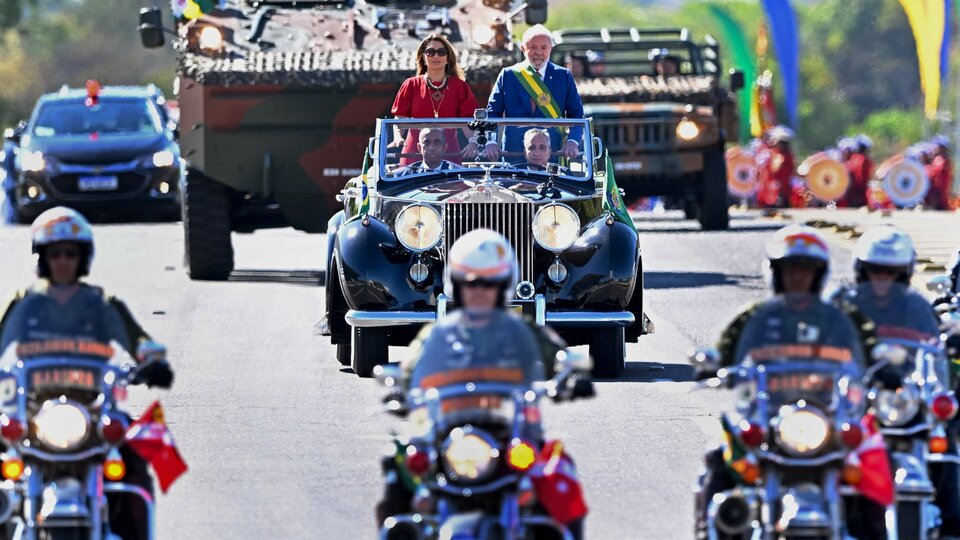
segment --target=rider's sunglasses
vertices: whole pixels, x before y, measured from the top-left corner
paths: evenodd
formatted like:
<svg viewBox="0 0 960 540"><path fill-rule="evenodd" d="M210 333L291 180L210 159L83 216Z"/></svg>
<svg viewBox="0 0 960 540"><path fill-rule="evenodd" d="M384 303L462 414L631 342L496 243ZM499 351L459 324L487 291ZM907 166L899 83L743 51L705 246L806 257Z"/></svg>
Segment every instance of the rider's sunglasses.
<svg viewBox="0 0 960 540"><path fill-rule="evenodd" d="M493 281L481 279L477 279L463 283L462 287L469 288L478 288L491 289L496 288L502 286L502 282Z"/></svg>
<svg viewBox="0 0 960 540"><path fill-rule="evenodd" d="M446 57L448 53L447 49L443 47L435 48L427 48L424 50L424 54L429 57L438 56L442 57Z"/></svg>
<svg viewBox="0 0 960 540"><path fill-rule="evenodd" d="M49 259L56 259L63 257L70 259L76 259L80 257L80 252L78 248L56 247L46 249L46 257Z"/></svg>
<svg viewBox="0 0 960 540"><path fill-rule="evenodd" d="M865 264L863 268L865 272L874 274L895 275L903 271L903 269L898 267L878 265L872 264Z"/></svg>

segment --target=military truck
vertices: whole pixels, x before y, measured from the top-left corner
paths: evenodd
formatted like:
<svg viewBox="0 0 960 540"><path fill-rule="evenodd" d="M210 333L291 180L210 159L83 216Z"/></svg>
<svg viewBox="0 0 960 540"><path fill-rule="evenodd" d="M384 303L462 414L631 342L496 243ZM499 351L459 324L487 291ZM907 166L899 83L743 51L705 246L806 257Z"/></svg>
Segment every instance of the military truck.
<svg viewBox="0 0 960 540"><path fill-rule="evenodd" d="M728 228L728 212L724 142L737 139L739 118L733 93L744 86L743 73L731 70L728 86L722 86L719 44L708 35L702 43L695 43L687 29L604 29L556 31L552 61L570 68L574 73L584 105L585 116L593 117L595 134L602 139L614 162L617 181L628 203L641 197L665 196L679 202L689 219L697 219L704 230L719 230ZM672 62L675 73L657 72L657 63Z"/></svg>
<svg viewBox="0 0 960 540"><path fill-rule="evenodd" d="M348 180L358 174L376 118L388 116L400 82L415 74L415 52L421 40L431 33L443 33L458 49L460 61L479 101L484 104L498 72L520 58L511 40L513 21L520 16L529 25L546 20L546 0L412 0L388 1L366 0L221 0L218 7L193 20L178 17L175 30L165 29L159 7L145 8L140 11L141 43L148 48L164 46L164 33L172 33L178 68L176 86L181 112L180 146L188 166L182 188L186 267L192 279L221 280L227 278L235 265L230 233L289 225L308 232L325 232L328 219L343 206L335 199Z"/></svg>

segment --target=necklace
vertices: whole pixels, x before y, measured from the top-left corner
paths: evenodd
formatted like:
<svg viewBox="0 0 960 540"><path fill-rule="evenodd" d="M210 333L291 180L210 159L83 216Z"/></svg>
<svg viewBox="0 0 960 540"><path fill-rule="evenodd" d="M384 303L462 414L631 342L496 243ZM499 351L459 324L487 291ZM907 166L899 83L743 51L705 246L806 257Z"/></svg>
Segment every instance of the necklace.
<svg viewBox="0 0 960 540"><path fill-rule="evenodd" d="M433 109L435 118L439 118L439 109L445 97L445 90L449 81L445 75L444 78L438 85L431 81L428 75L424 75L425 80L432 91L431 96L432 100L431 105Z"/></svg>

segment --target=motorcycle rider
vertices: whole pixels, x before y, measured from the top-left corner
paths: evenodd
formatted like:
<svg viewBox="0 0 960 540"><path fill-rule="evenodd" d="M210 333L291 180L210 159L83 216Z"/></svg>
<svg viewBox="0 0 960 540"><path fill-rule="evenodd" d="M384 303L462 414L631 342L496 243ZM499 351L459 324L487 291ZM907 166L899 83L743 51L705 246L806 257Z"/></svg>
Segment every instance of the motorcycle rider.
<svg viewBox="0 0 960 540"><path fill-rule="evenodd" d="M41 213L31 226L32 250L36 259L38 280L31 286L15 293L4 308L0 317L0 351L5 351L14 340L21 345L59 340L106 344L116 340L138 363L138 373L133 383L144 383L151 387L170 388L174 375L165 358L165 347L153 341L138 323L122 301L105 293L101 288L86 283L81 279L88 274L94 255L93 229L82 215L69 208L57 207ZM135 504L126 509L120 499L110 494L111 530L125 539L146 538L146 517L141 505ZM152 494L152 484L145 460L125 445L119 450L127 468L125 481L139 485Z"/></svg>
<svg viewBox="0 0 960 540"><path fill-rule="evenodd" d="M463 235L451 246L444 272L444 292L458 307L434 324L425 326L412 344L410 356L402 365L409 387L422 387L430 384L428 376L468 368L494 367L520 370L526 384L545 379L545 372L553 376L555 357L567 347L560 337L549 328L537 326L504 308L514 294L519 272L514 251L507 239L492 230L478 229ZM409 512L413 493L402 480L395 455L384 456L382 464L386 482L384 498L376 507L378 525L390 516ZM578 397L592 396L592 387L587 380L573 380L569 383L578 387ZM582 538L583 516L565 525L576 538Z"/></svg>
<svg viewBox="0 0 960 540"><path fill-rule="evenodd" d="M853 263L857 286L844 286L832 295L833 302L852 304L876 323L877 335L924 341L937 339L940 333L937 317L929 302L918 292L910 287L916 256L911 238L904 232L892 226L884 225L870 228L861 237L855 246ZM950 536L960 536L960 471L955 464L931 464L931 475L937 490L936 504L940 508L942 521L940 534ZM949 453L956 454L955 434L950 439ZM949 372L948 366L943 366L942 373ZM903 376L893 372L897 379Z"/></svg>
<svg viewBox="0 0 960 540"><path fill-rule="evenodd" d="M778 230L767 244L763 272L774 293L773 297L753 304L736 317L723 332L717 346L720 368L735 366L760 347L786 345L824 345L849 350L853 359L848 363L852 372L863 373L865 340L872 339L872 327L868 320L823 302L818 298L829 274L829 253L827 244L815 229L802 225L791 225ZM714 494L736 487L736 480L729 470L720 447L705 455L705 469L701 478L701 488L696 495L697 520L696 531L698 538L706 538L707 511ZM698 378L714 377L715 372L700 372Z"/></svg>

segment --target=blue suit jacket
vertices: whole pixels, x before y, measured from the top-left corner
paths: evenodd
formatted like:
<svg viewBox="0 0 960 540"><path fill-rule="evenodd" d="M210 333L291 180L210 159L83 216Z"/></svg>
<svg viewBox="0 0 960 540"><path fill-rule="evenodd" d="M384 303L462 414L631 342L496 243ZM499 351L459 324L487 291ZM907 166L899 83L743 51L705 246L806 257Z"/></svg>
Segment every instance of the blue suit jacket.
<svg viewBox="0 0 960 540"><path fill-rule="evenodd" d="M522 86L510 67L501 71L491 93L487 108L489 117L520 118L546 118L528 92ZM563 118L583 118L583 105L571 72L567 69L548 62L546 68L545 84L560 108ZM503 149L511 152L523 151L523 136L524 128L511 127L506 129ZM570 130L567 139L577 141L583 147L583 130L578 126ZM556 129L550 129L553 151L560 149L560 136ZM524 62L518 66L526 67L528 63Z"/></svg>

